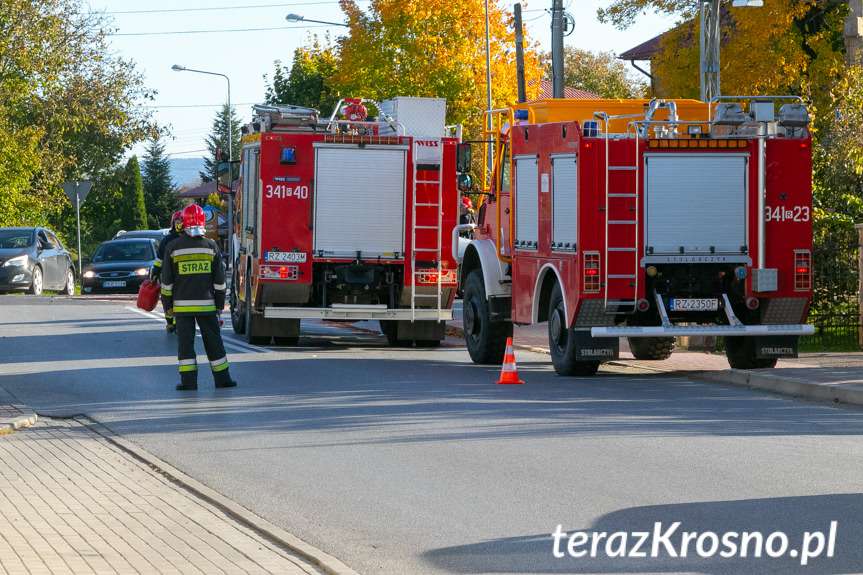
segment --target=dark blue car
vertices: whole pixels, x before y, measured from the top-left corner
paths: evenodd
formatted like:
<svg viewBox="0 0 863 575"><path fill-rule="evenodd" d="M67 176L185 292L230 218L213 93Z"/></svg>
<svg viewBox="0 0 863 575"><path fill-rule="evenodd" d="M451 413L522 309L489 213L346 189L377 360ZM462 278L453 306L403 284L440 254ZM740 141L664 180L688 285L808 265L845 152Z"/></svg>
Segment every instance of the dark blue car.
<svg viewBox="0 0 863 575"><path fill-rule="evenodd" d="M51 231L40 227L29 227L25 228L0 228L0 292L26 291L31 294L41 294L43 289L73 295L75 290L75 274L74 265L70 254Z"/></svg>
<svg viewBox="0 0 863 575"><path fill-rule="evenodd" d="M141 284L149 278L156 256L158 242L152 239L142 238L132 238L106 241L99 245L92 257L85 264L82 279L82 294L103 293L137 293Z"/></svg>

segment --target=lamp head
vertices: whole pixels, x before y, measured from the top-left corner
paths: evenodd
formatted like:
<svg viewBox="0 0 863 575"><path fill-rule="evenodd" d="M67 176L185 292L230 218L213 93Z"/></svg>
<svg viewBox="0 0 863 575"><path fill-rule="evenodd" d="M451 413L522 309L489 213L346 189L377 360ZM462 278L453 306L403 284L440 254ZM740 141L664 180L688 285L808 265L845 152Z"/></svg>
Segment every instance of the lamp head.
<svg viewBox="0 0 863 575"><path fill-rule="evenodd" d="M172 67L172 70L177 72L186 70L186 67L182 65L176 64L175 63Z"/></svg>
<svg viewBox="0 0 863 575"><path fill-rule="evenodd" d="M293 13L292 13L286 16L286 19L288 22L295 23L303 20L305 18L301 15Z"/></svg>

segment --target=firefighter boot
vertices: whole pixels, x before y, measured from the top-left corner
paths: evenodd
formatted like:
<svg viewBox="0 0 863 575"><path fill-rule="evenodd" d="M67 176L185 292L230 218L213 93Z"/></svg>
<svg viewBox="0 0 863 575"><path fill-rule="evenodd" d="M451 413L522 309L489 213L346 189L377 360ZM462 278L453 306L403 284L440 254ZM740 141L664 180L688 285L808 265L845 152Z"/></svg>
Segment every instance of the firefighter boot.
<svg viewBox="0 0 863 575"><path fill-rule="evenodd" d="M231 379L227 368L221 371L214 372L215 386L217 388L237 387L237 382Z"/></svg>
<svg viewBox="0 0 863 575"><path fill-rule="evenodd" d="M197 390L197 371L193 371L191 372L187 372L181 373L181 382L175 386L175 390Z"/></svg>

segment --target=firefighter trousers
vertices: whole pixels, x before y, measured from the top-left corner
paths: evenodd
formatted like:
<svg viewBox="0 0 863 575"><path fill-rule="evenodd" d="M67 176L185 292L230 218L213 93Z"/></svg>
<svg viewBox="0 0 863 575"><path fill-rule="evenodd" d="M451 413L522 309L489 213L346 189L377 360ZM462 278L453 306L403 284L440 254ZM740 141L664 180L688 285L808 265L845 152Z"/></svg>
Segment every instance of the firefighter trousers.
<svg viewBox="0 0 863 575"><path fill-rule="evenodd" d="M183 315L174 318L178 340L178 355L181 384L196 384L198 374L195 347L195 330L196 322L200 329L205 349L216 384L223 384L231 381L225 349L220 332L218 318L214 315L195 315L191 316Z"/></svg>

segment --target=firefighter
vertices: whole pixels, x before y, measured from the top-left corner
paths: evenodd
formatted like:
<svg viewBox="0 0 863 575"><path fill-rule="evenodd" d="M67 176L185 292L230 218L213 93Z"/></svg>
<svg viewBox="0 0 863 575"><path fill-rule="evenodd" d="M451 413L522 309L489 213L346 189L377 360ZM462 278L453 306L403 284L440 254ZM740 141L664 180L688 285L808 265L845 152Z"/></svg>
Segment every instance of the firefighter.
<svg viewBox="0 0 863 575"><path fill-rule="evenodd" d="M460 217L459 223L462 224L475 223L475 214L472 201L469 197L466 196L462 198L461 203L459 207Z"/></svg>
<svg viewBox="0 0 863 575"><path fill-rule="evenodd" d="M181 211L177 211L172 215L171 222L170 231L160 242L157 251L157 256L151 272L151 281L160 281L161 274L164 255L167 245L172 241L180 237L183 226L183 220ZM168 308L165 304L163 296L163 309L165 310L166 328L167 333L173 333L175 329L173 318Z"/></svg>
<svg viewBox="0 0 863 575"><path fill-rule="evenodd" d="M230 377L226 354L219 329L221 314L224 307L226 290L225 272L217 244L204 236L205 216L201 207L193 203L182 211L183 234L167 246L162 274L162 294L167 312L172 310L178 337L178 352L180 383L176 386L177 390L197 390L197 367L195 347L195 325L199 326L217 389L238 385Z"/></svg>

